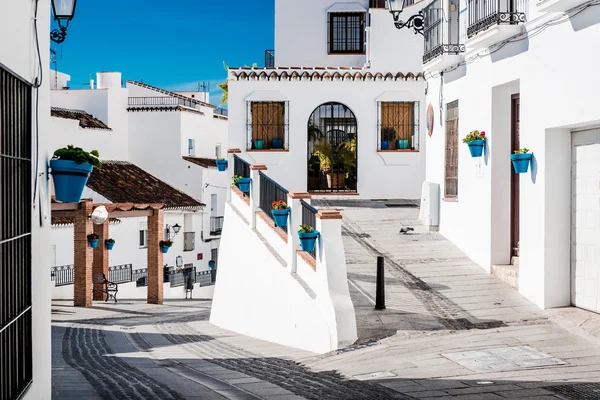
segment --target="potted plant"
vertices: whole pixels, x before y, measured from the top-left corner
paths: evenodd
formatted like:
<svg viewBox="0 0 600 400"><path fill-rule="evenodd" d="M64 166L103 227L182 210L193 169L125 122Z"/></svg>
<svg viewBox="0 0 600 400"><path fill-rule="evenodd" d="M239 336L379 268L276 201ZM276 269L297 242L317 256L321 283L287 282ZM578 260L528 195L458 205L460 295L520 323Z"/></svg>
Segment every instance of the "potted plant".
<svg viewBox="0 0 600 400"><path fill-rule="evenodd" d="M112 250L114 246L115 242L115 240L111 238L105 240L105 245L107 249L108 250Z"/></svg>
<svg viewBox="0 0 600 400"><path fill-rule="evenodd" d="M274 138L273 140L272 138L272 148L275 149L282 149L283 147L283 140L278 138Z"/></svg>
<svg viewBox="0 0 600 400"><path fill-rule="evenodd" d="M514 169L517 174L523 173L527 173L530 162L532 158L532 153L529 152L529 149L525 148L522 148L513 152L515 153L510 155Z"/></svg>
<svg viewBox="0 0 600 400"><path fill-rule="evenodd" d="M55 196L55 200L63 202L79 202L90 174L94 167L101 168L101 163L99 159L99 153L95 150L88 152L78 147L69 144L66 148L57 149L54 153L53 157L50 162L51 173L53 177Z"/></svg>
<svg viewBox="0 0 600 400"><path fill-rule="evenodd" d="M464 139L463 137L463 143L467 143L472 157L480 157L482 156L486 138L484 131L480 132L478 130L474 130L468 134Z"/></svg>
<svg viewBox="0 0 600 400"><path fill-rule="evenodd" d="M160 248L161 246L162 253L166 254L173 243L171 240L162 240L159 242Z"/></svg>
<svg viewBox="0 0 600 400"><path fill-rule="evenodd" d="M302 251L310 252L314 251L316 240L319 236L319 232L312 227L305 224L301 224L299 229L298 234L300 240Z"/></svg>
<svg viewBox="0 0 600 400"><path fill-rule="evenodd" d="M290 211L290 207L282 200L272 202L272 209L271 211L275 221L275 225L279 227L287 227L288 216Z"/></svg>
<svg viewBox="0 0 600 400"><path fill-rule="evenodd" d="M381 150L389 150L390 148L390 144L394 139L396 136L396 130L390 127L386 127L381 129Z"/></svg>
<svg viewBox="0 0 600 400"><path fill-rule="evenodd" d="M254 149L258 150L263 149L263 147L264 141L261 139L256 139L253 141L254 145Z"/></svg>
<svg viewBox="0 0 600 400"><path fill-rule="evenodd" d="M321 169L326 176L329 188L343 188L345 185L345 180L350 169L356 166L356 137L349 141L345 141L339 144L333 149L331 142L325 138L315 144L315 148L314 155L318 157Z"/></svg>
<svg viewBox="0 0 600 400"><path fill-rule="evenodd" d="M220 172L226 171L228 164L228 160L223 158L218 158L220 159L216 159L216 165L218 169L218 171L222 171Z"/></svg>
<svg viewBox="0 0 600 400"><path fill-rule="evenodd" d="M91 248L97 248L99 240L99 236L95 233L94 233L87 235L87 239Z"/></svg>
<svg viewBox="0 0 600 400"><path fill-rule="evenodd" d="M235 184L242 193L248 193L250 189L250 184L252 180L251 178L245 178L240 176L234 175L232 179L233 183L232 184L232 188Z"/></svg>

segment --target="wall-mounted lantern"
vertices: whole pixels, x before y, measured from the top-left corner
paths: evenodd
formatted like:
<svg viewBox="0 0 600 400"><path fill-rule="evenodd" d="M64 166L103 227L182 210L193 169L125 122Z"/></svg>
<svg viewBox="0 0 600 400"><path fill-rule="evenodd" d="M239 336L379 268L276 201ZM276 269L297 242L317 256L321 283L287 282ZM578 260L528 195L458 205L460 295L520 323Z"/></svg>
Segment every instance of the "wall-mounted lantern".
<svg viewBox="0 0 600 400"><path fill-rule="evenodd" d="M66 32L70 21L73 19L75 12L76 4L77 0L52 0L52 6L54 17L54 19L58 22L59 28L52 30L50 36L51 40L57 43L62 43L66 38L67 32Z"/></svg>
<svg viewBox="0 0 600 400"><path fill-rule="evenodd" d="M414 29L414 33L423 35L424 25L424 14L421 9L417 14L413 15L405 22L400 19L400 14L404 11L405 2L409 1L411 0L387 0L389 10L393 17L395 25L397 29L401 29L405 27Z"/></svg>

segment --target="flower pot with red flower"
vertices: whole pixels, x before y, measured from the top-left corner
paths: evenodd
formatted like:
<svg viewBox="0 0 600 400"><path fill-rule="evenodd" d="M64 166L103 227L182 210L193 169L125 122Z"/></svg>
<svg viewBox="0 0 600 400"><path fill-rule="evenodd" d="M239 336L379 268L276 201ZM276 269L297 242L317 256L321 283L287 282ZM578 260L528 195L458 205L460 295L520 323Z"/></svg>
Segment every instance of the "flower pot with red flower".
<svg viewBox="0 0 600 400"><path fill-rule="evenodd" d="M475 130L468 134L464 139L463 137L463 143L467 143L472 157L482 157L486 139L484 131L480 132Z"/></svg>
<svg viewBox="0 0 600 400"><path fill-rule="evenodd" d="M532 159L532 153L529 153L529 149L525 148L513 151L515 153L510 155L514 170L518 174L523 173L527 173L529 165Z"/></svg>
<svg viewBox="0 0 600 400"><path fill-rule="evenodd" d="M163 254L166 254L173 243L171 240L161 240L159 243L161 250Z"/></svg>
<svg viewBox="0 0 600 400"><path fill-rule="evenodd" d="M87 235L87 239L89 244L91 248L97 248L99 241L99 237L96 233L92 233L92 234Z"/></svg>
<svg viewBox="0 0 600 400"><path fill-rule="evenodd" d="M282 200L272 202L272 210L271 210L276 226L281 227L285 227L287 226L289 211L290 213L290 207Z"/></svg>
<svg viewBox="0 0 600 400"><path fill-rule="evenodd" d="M115 242L115 240L111 238L105 240L105 245L107 249L108 250L112 250L114 246Z"/></svg>

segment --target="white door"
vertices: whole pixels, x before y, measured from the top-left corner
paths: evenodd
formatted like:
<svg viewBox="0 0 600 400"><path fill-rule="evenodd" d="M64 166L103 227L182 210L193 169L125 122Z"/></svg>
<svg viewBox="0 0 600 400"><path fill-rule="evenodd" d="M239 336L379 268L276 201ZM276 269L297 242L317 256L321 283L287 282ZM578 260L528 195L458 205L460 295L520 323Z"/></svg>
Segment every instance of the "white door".
<svg viewBox="0 0 600 400"><path fill-rule="evenodd" d="M600 313L600 129L572 133L572 203L571 258L571 301L573 305Z"/></svg>

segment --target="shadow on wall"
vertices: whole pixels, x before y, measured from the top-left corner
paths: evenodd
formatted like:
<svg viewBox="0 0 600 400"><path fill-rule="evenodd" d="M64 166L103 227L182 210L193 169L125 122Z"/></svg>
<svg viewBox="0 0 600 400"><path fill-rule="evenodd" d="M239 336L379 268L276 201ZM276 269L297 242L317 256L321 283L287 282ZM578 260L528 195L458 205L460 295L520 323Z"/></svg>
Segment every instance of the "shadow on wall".
<svg viewBox="0 0 600 400"><path fill-rule="evenodd" d="M531 170L530 175L531 173L531 179L534 184L536 183L538 169L538 165L537 160L534 154L532 153L531 161L530 162Z"/></svg>
<svg viewBox="0 0 600 400"><path fill-rule="evenodd" d="M490 50L490 56L492 63L498 62L503 60L509 58L516 56L529 50L529 36L522 36L515 39L512 39L516 41L507 44L499 48L495 48Z"/></svg>
<svg viewBox="0 0 600 400"><path fill-rule="evenodd" d="M447 72L444 72L444 84L448 84L453 82L466 76L467 70L467 66L463 64L460 65L454 69Z"/></svg>
<svg viewBox="0 0 600 400"><path fill-rule="evenodd" d="M600 10L595 9L597 8L588 7L581 12L572 16L570 19L571 25L574 31L577 32L596 25L600 22Z"/></svg>

